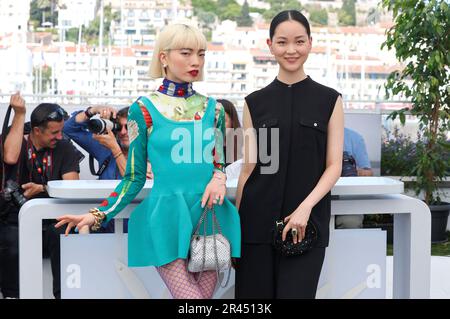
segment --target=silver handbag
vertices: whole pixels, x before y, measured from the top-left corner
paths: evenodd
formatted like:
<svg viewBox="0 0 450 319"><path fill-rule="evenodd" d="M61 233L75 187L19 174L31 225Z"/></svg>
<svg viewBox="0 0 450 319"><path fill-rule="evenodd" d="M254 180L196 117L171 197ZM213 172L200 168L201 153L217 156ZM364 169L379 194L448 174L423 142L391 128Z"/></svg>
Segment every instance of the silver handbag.
<svg viewBox="0 0 450 319"><path fill-rule="evenodd" d="M212 229L212 235L206 235L207 225L207 215L209 210L206 206L191 238L190 247L190 254L187 265L188 272L198 272L199 275L195 282L199 283L203 271L208 271L215 270L219 280L219 272L228 270L228 276L224 285L221 284L222 287L226 287L229 280L231 268L231 249L230 244L226 237L223 235L215 213L214 206L211 210L213 222ZM201 235L199 231L202 224L203 224L203 235Z"/></svg>

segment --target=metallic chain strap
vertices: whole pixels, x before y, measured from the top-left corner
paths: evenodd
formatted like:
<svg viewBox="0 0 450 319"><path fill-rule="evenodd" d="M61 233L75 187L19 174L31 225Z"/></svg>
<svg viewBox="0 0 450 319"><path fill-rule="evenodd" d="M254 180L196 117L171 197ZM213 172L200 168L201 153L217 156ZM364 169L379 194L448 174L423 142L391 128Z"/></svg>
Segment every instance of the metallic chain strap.
<svg viewBox="0 0 450 319"><path fill-rule="evenodd" d="M198 279L194 279L194 281L197 285L200 282L204 269L206 257L206 245L207 223L207 219L208 207L205 207L203 212L197 225L193 236L199 236L199 228L203 223L203 236L205 237L203 241L203 252L202 269L199 273ZM211 210L213 221L212 229L214 248L214 252L216 264L216 273L218 281L219 279L219 266L217 248L217 241L216 237L215 226L217 227L219 235L223 233L222 232L216 216L214 205ZM220 284L221 287L223 288L227 286L230 278L231 268L229 266L227 278L224 285Z"/></svg>

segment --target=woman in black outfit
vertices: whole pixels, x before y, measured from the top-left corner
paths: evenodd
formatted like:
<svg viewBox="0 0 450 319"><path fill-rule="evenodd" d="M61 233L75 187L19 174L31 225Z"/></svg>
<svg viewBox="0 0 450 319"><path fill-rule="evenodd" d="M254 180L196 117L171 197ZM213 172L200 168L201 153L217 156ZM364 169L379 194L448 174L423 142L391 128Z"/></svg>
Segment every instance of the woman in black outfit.
<svg viewBox="0 0 450 319"><path fill-rule="evenodd" d="M239 179L236 197L236 204L240 211L242 234L242 253L236 269L236 298L315 298L316 291L329 237L330 205L330 191L340 177L342 160L344 128L342 100L339 93L333 89L319 84L305 74L303 67L311 49L312 41L308 20L297 10L287 10L279 13L272 21L270 27L270 38L266 41L279 66L279 73L275 80L266 87L247 96L243 114L243 124L246 135L244 139L244 162ZM272 245L275 221L283 218L286 224L283 233L284 240L288 231L292 231L294 244L303 239L307 223L311 221L316 225L318 236L314 248L302 255L286 257L277 254ZM264 143L268 144L267 150L262 149ZM267 163L267 154L272 160ZM247 134L254 127L253 134ZM268 132L263 134L265 127Z"/></svg>

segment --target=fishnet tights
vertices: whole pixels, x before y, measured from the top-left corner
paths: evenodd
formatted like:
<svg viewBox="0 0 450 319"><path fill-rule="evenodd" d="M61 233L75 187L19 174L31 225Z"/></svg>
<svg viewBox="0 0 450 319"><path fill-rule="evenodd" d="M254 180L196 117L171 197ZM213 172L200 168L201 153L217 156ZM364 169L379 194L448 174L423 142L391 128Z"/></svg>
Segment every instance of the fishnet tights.
<svg viewBox="0 0 450 319"><path fill-rule="evenodd" d="M186 268L186 261L183 259L176 259L176 260L168 264L156 268L169 290L174 299L211 299L217 283L217 276L215 271L204 271L198 284L193 281L198 278L198 274L190 273Z"/></svg>

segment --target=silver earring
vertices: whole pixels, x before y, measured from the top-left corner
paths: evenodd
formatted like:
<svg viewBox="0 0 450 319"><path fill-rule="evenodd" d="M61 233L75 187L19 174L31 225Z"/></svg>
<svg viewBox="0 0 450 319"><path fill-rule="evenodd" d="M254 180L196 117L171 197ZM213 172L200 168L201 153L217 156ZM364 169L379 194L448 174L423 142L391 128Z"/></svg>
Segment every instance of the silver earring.
<svg viewBox="0 0 450 319"><path fill-rule="evenodd" d="M165 64L163 64L163 68L166 68L168 66Z"/></svg>

